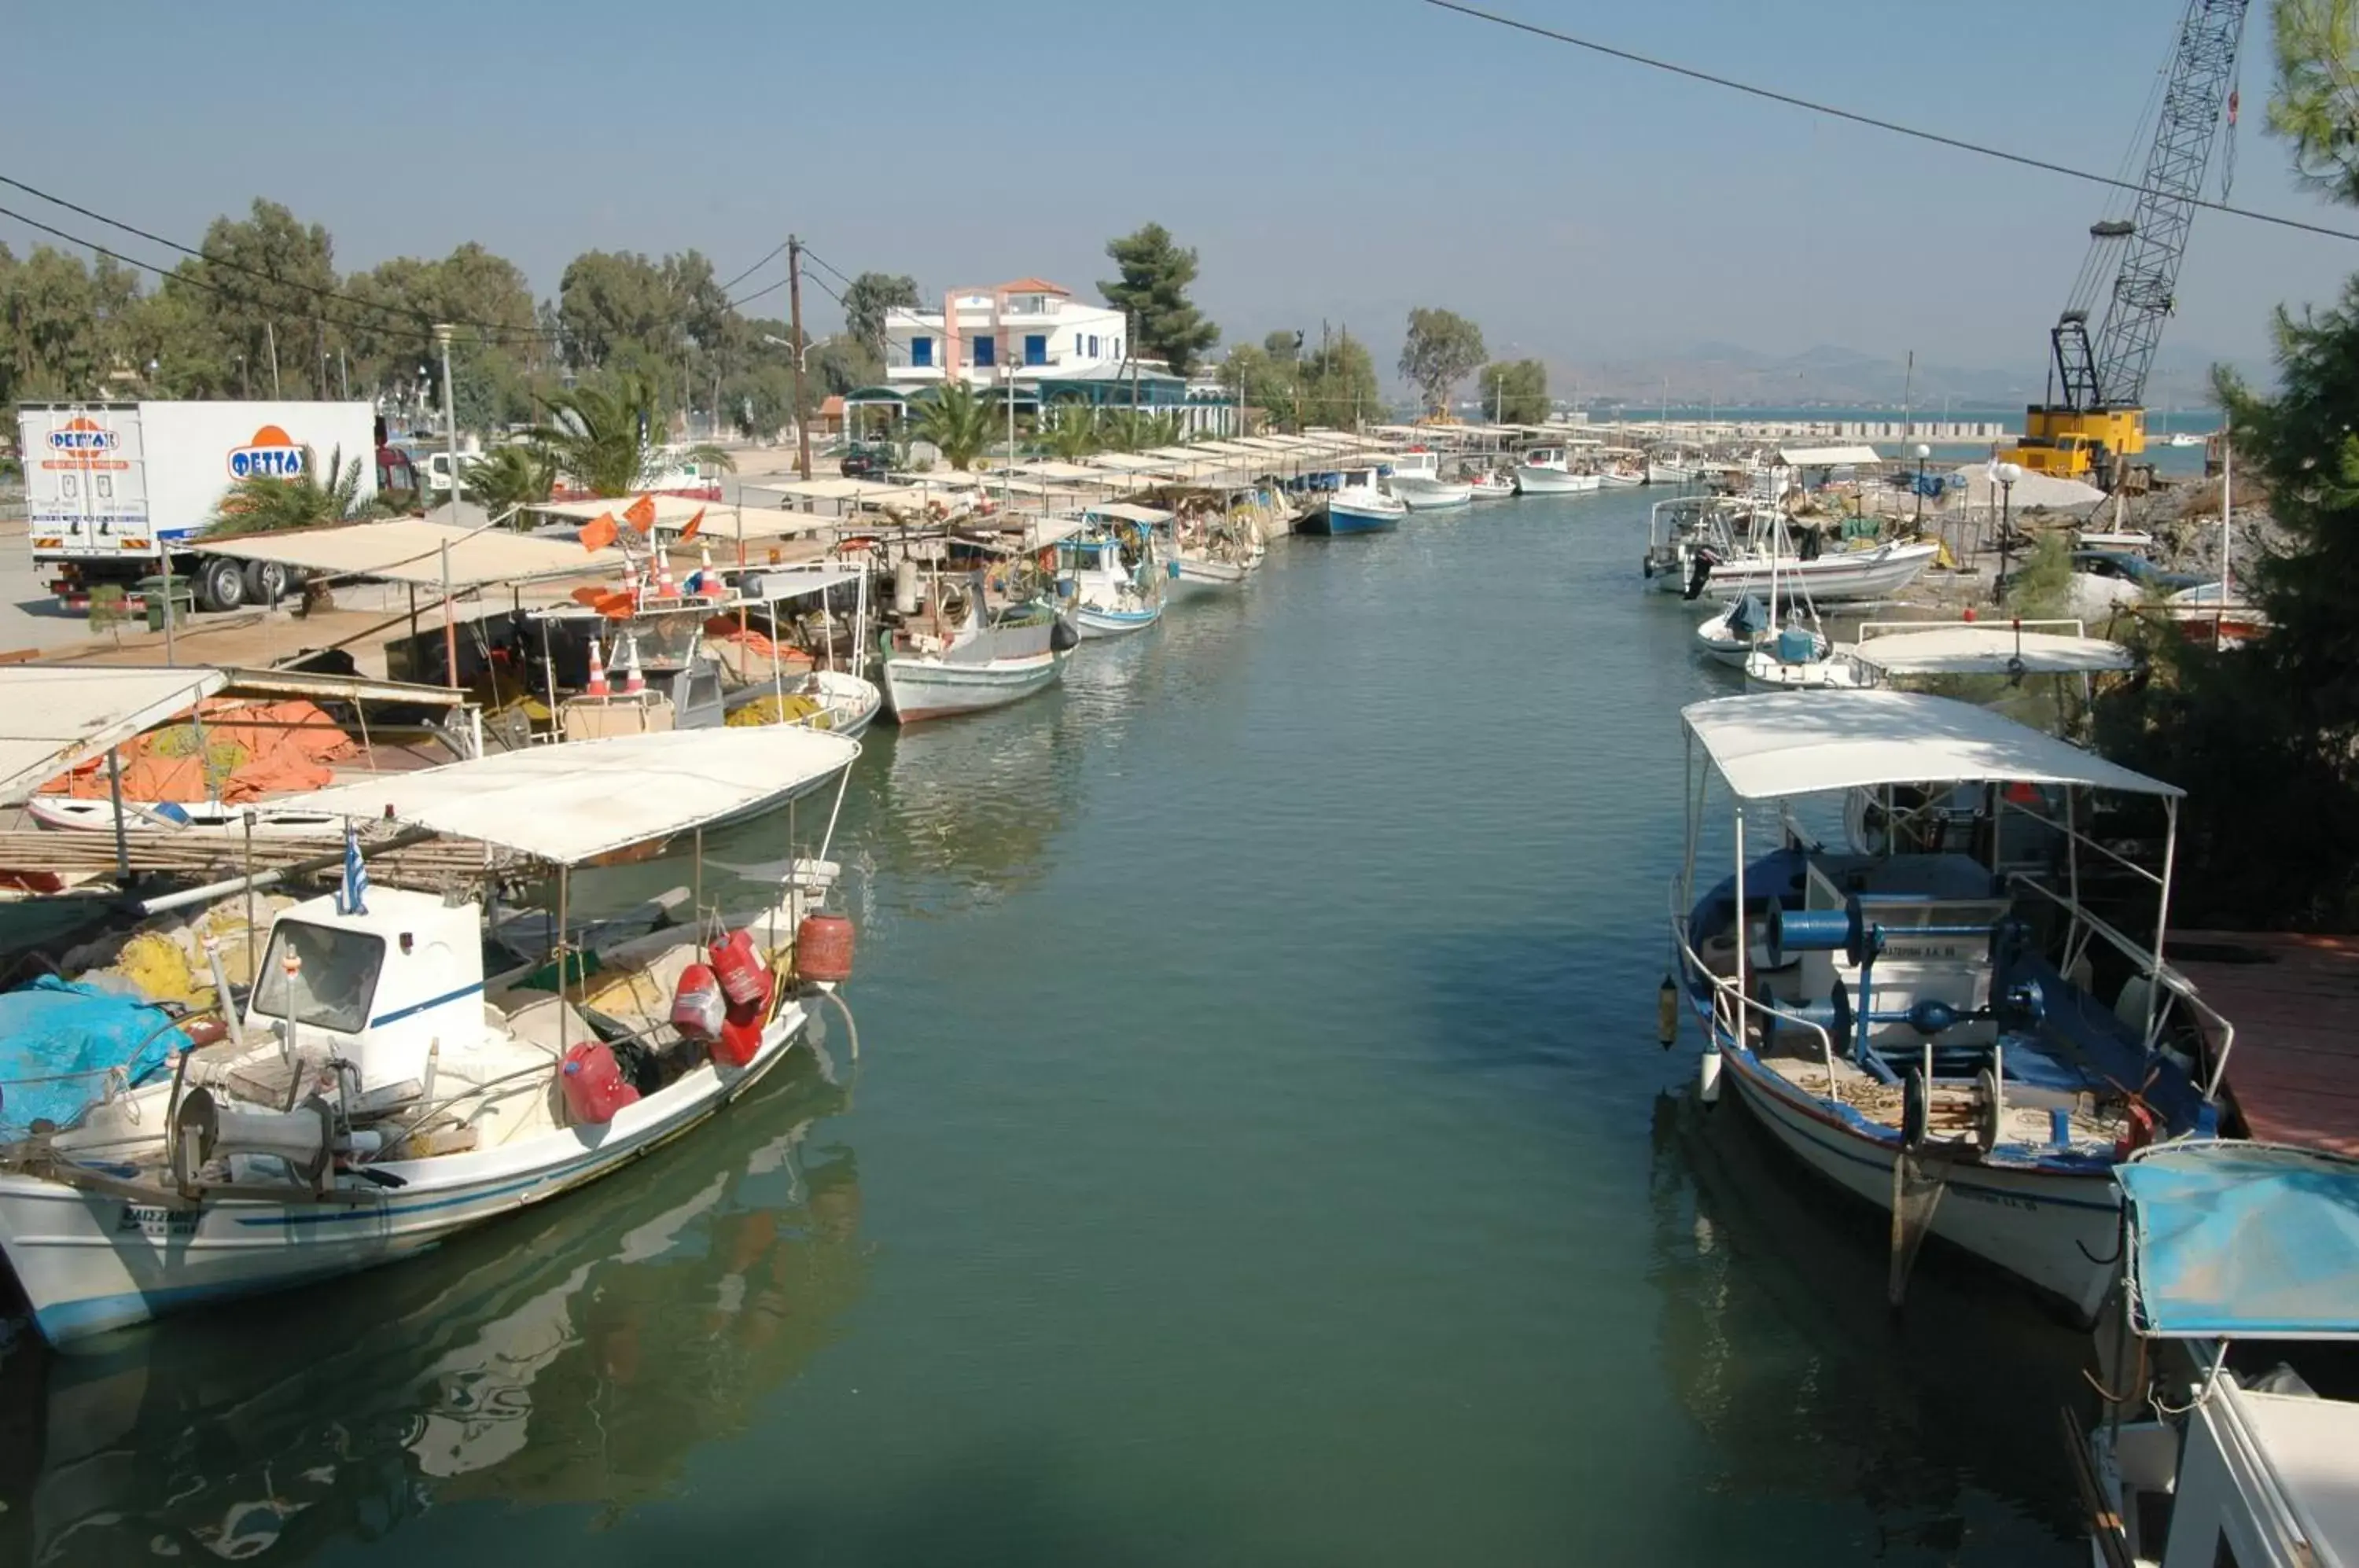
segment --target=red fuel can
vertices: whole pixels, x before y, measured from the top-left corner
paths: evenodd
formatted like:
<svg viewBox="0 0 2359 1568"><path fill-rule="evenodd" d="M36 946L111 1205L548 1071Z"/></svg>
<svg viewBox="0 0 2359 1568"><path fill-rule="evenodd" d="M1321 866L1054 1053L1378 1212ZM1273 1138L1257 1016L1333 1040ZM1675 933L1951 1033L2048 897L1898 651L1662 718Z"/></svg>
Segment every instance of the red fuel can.
<svg viewBox="0 0 2359 1568"><path fill-rule="evenodd" d="M622 1109L639 1099L639 1093L624 1076L613 1051L603 1042L592 1040L576 1044L565 1053L560 1071L560 1080L572 1121L577 1125L605 1125Z"/></svg>

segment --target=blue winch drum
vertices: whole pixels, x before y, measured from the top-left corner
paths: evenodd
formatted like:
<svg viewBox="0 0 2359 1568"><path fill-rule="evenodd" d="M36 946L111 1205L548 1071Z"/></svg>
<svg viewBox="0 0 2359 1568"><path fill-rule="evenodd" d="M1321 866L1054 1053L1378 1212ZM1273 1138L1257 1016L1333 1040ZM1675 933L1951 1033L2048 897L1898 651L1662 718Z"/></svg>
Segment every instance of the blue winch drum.
<svg viewBox="0 0 2359 1568"><path fill-rule="evenodd" d="M1790 909L1781 905L1772 908L1767 935L1769 959L1773 967L1784 968L1791 955L1808 952L1854 952L1864 946L1864 915L1855 900L1843 910L1813 910Z"/></svg>
<svg viewBox="0 0 2359 1568"><path fill-rule="evenodd" d="M1816 644L1812 634L1806 628L1789 626L1779 629L1777 640L1777 657L1781 663L1802 663L1810 661L1816 654Z"/></svg>
<svg viewBox="0 0 2359 1568"><path fill-rule="evenodd" d="M1788 1001L1777 998L1773 983L1766 976L1754 986L1754 999L1763 1009L1774 1009L1780 1017L1756 1016L1763 1029L1763 1046L1768 1046L1781 1033L1797 1031L1806 1024L1814 1024L1826 1030L1838 1051L1848 1046L1856 1021L1846 985L1837 980L1828 999Z"/></svg>

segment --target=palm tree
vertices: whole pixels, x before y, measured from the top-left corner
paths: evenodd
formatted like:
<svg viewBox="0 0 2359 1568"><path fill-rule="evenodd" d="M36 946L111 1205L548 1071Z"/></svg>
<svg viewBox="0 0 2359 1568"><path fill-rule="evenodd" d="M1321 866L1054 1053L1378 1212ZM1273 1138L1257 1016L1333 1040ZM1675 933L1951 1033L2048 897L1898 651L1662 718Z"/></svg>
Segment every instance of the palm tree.
<svg viewBox="0 0 2359 1568"><path fill-rule="evenodd" d="M1061 462L1077 463L1099 450L1101 441L1096 413L1088 404L1074 399L1053 404L1043 431L1049 451Z"/></svg>
<svg viewBox="0 0 2359 1568"><path fill-rule="evenodd" d="M647 434L659 425L658 404L652 384L636 376L618 375L603 385L585 384L537 398L548 418L527 432L527 440L543 449L557 467L596 497L619 497L647 487L662 465ZM687 460L725 470L734 468L734 461L721 448L701 442L681 453Z"/></svg>
<svg viewBox="0 0 2359 1568"><path fill-rule="evenodd" d="M926 404L918 423L917 438L933 445L955 471L967 472L988 448L995 435L996 411L962 380L945 381Z"/></svg>
<svg viewBox="0 0 2359 1568"><path fill-rule="evenodd" d="M548 449L535 444L511 444L491 450L464 470L462 489L492 517L515 508L547 501L552 490L557 464Z"/></svg>
<svg viewBox="0 0 2359 1568"><path fill-rule="evenodd" d="M1131 453L1179 442L1180 425L1177 412L1158 413L1145 408L1124 407L1103 411L1099 423L1104 445L1112 450Z"/></svg>
<svg viewBox="0 0 2359 1568"><path fill-rule="evenodd" d="M323 476L321 473L312 449L306 446L300 473L289 477L255 474L233 483L203 529L208 536L221 538L310 528L359 520L369 515L371 506L361 498L362 461L346 464L336 448Z"/></svg>

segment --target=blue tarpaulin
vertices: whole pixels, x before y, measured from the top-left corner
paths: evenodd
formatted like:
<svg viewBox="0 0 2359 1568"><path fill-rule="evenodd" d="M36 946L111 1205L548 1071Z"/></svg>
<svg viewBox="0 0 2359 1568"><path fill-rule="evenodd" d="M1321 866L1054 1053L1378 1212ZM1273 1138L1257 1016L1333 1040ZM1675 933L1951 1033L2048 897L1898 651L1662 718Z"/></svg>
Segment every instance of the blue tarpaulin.
<svg viewBox="0 0 2359 1568"><path fill-rule="evenodd" d="M2131 1287L2140 1332L2156 1337L2359 1338L2359 1162L2304 1149L2240 1142L2201 1141L2158 1146L2120 1167L2115 1175L2128 1201Z"/></svg>
<svg viewBox="0 0 2359 1568"><path fill-rule="evenodd" d="M163 1011L132 998L45 975L26 988L0 994L0 1138L23 1138L38 1117L66 1126L101 1092L107 1069L125 1066L130 1084L138 1084L162 1069L167 1051L182 1040Z"/></svg>

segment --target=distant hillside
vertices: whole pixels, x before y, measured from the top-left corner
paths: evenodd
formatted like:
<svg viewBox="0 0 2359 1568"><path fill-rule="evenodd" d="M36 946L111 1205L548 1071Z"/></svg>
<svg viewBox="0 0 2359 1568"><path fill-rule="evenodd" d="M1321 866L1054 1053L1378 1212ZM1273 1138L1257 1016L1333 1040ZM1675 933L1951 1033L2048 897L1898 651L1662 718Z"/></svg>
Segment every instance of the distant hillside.
<svg viewBox="0 0 2359 1568"><path fill-rule="evenodd" d="M1834 345L1819 345L1795 354L1773 355L1723 343L1705 343L1669 355L1627 357L1599 364L1551 363L1550 386L1560 395L1648 406L1668 397L1674 405L1899 407L1905 397L1917 408L1939 407L1946 398L1953 408L2012 408L2045 396L2044 364L2032 362L2010 368L1971 368L1918 360L1912 379L1903 357L1887 357ZM2213 356L2199 349L2174 349L2167 344L2159 352L2146 394L2148 407L2203 407L2211 402L2210 377Z"/></svg>

